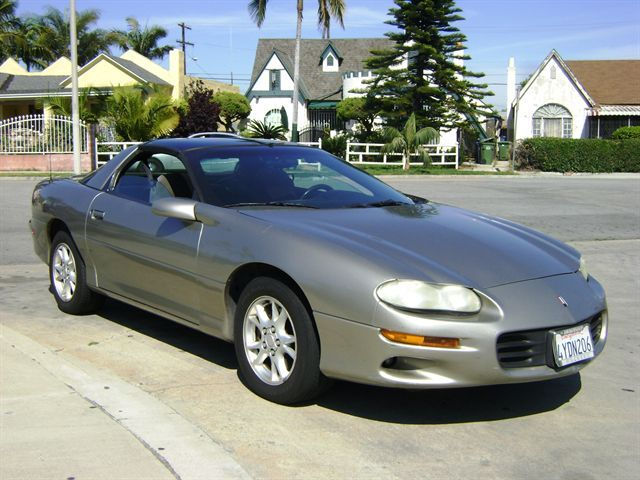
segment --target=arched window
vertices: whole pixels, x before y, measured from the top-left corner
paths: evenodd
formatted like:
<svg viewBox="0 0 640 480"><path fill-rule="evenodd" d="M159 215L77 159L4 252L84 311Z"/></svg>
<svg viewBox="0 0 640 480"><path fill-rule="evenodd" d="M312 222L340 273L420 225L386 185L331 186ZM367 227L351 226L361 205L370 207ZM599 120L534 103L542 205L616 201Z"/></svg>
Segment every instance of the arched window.
<svg viewBox="0 0 640 480"><path fill-rule="evenodd" d="M573 126L571 113L564 107L558 104L548 104L539 108L533 115L533 137L546 137L569 138L573 138Z"/></svg>
<svg viewBox="0 0 640 480"><path fill-rule="evenodd" d="M264 123L268 125L281 125L288 129L288 119L286 111L283 107L279 109L272 109L265 115L264 119Z"/></svg>
<svg viewBox="0 0 640 480"><path fill-rule="evenodd" d="M326 58L326 65L330 67L334 66L334 58L332 55L328 55Z"/></svg>

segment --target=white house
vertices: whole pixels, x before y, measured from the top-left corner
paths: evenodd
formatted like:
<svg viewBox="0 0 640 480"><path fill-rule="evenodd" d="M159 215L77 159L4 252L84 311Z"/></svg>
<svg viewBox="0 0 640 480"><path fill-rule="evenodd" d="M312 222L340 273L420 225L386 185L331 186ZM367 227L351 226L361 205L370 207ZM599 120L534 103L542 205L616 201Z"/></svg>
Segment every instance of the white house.
<svg viewBox="0 0 640 480"><path fill-rule="evenodd" d="M345 126L336 116L336 105L341 99L362 95L362 90L367 89L367 81L374 78L373 73L365 67L365 60L372 56L371 51L389 49L394 46L394 42L386 38L359 38L355 39L301 39L298 121L302 141L316 140L323 128L340 131ZM293 65L294 61L295 39L259 39L255 57L250 85L246 93L252 109L250 119L273 124L284 124L290 129L292 122ZM458 129L440 131L440 143L450 145L457 142ZM407 59L395 68L407 68ZM463 62L460 57L455 62Z"/></svg>
<svg viewBox="0 0 640 480"><path fill-rule="evenodd" d="M335 107L341 99L358 94L352 90L364 88L363 80L371 77L371 72L365 69L364 61L371 56L371 50L390 48L394 44L386 38L362 38L358 39L302 39L301 43L298 117L297 122L304 141L304 130L308 127L318 130L323 128L338 129L343 126L337 117ZM250 85L246 93L252 109L250 119L271 123L283 124L291 128L292 120L293 67L294 61L295 39L259 39L255 57Z"/></svg>
<svg viewBox="0 0 640 480"><path fill-rule="evenodd" d="M507 76L507 97L509 138L517 140L533 137L587 138L606 138L619 127L640 125L640 60L592 60L566 61L553 49L518 92L515 88L515 60L510 58Z"/></svg>

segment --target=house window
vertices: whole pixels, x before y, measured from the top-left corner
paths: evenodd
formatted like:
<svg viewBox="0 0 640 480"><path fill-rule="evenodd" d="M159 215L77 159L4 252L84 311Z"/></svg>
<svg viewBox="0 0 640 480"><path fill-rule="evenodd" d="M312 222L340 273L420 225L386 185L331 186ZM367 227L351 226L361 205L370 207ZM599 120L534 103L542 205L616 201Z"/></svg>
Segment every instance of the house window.
<svg viewBox="0 0 640 480"><path fill-rule="evenodd" d="M280 70L270 70L270 89L271 91L280 90Z"/></svg>
<svg viewBox="0 0 640 480"><path fill-rule="evenodd" d="M564 107L558 104L547 104L540 108L534 113L532 129L533 137L573 138L573 126L571 113Z"/></svg>
<svg viewBox="0 0 640 480"><path fill-rule="evenodd" d="M334 59L332 55L328 55L326 59L326 65L330 67L334 66Z"/></svg>
<svg viewBox="0 0 640 480"><path fill-rule="evenodd" d="M554 66L553 65L550 69L550 78L552 79L556 79L556 67Z"/></svg>
<svg viewBox="0 0 640 480"><path fill-rule="evenodd" d="M283 125L282 110L284 109L278 108L274 108L273 110L269 110L264 117L264 123L270 126L279 125Z"/></svg>

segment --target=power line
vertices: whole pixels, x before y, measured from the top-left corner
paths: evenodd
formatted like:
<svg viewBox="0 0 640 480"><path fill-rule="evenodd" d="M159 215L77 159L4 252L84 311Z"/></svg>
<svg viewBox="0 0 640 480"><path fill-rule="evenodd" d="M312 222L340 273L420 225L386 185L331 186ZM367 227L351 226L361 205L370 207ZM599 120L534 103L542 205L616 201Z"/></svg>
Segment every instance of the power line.
<svg viewBox="0 0 640 480"><path fill-rule="evenodd" d="M186 45L194 46L194 44L186 41L185 34L185 30L191 30L191 27L188 26L183 22L177 24L181 29L181 40L175 41L182 46L183 56L183 63L184 71L186 74Z"/></svg>

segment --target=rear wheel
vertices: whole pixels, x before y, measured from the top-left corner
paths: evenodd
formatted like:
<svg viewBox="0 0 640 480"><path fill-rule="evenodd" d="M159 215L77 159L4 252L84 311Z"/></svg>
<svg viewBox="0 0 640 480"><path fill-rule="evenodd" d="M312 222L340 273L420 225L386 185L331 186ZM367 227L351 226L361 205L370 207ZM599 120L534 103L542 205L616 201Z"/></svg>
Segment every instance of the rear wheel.
<svg viewBox="0 0 640 480"><path fill-rule="evenodd" d="M99 309L105 300L103 296L89 289L86 283L86 269L84 263L72 238L66 231L60 231L55 236L52 243L50 262L49 261L50 271L51 289L60 310L66 313L78 315L92 313Z"/></svg>
<svg viewBox="0 0 640 480"><path fill-rule="evenodd" d="M298 296L286 284L271 278L259 277L250 282L241 294L236 310L234 330L235 348L238 360L240 378L247 387L259 396L274 402L284 404L292 404L311 399L322 391L326 381L319 369L320 349L310 315Z"/></svg>

